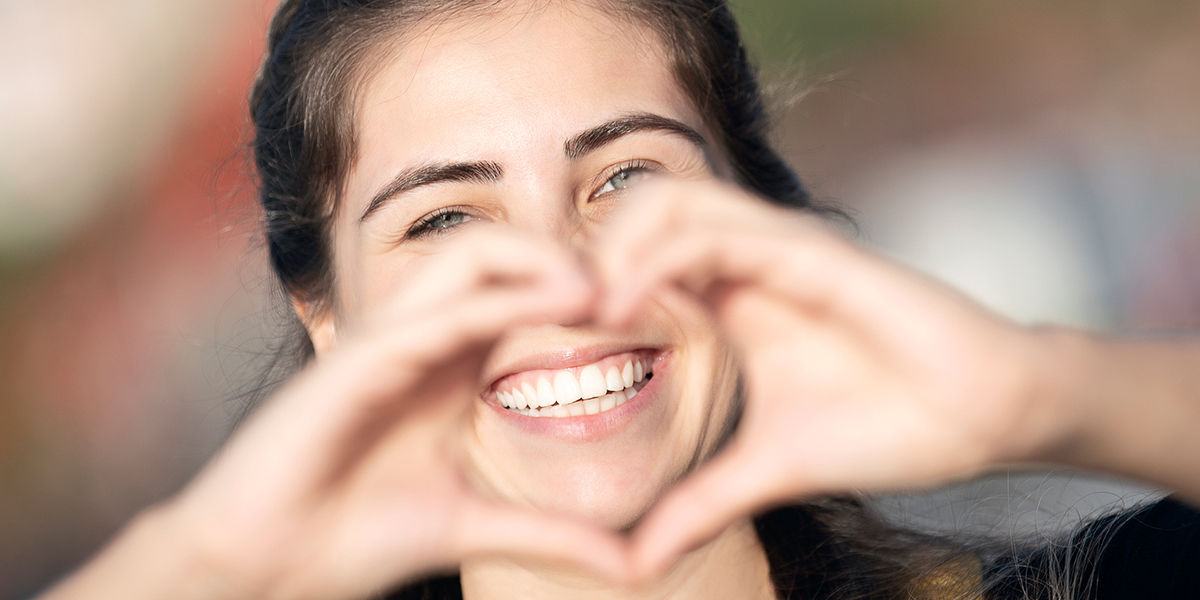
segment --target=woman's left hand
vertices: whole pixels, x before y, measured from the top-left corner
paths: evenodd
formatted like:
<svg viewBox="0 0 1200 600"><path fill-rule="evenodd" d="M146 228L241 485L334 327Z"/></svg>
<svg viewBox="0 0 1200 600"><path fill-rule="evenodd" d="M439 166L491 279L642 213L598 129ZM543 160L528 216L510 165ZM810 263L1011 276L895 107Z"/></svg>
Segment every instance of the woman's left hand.
<svg viewBox="0 0 1200 600"><path fill-rule="evenodd" d="M628 320L646 298L666 287L682 288L708 303L743 360L747 403L736 435L715 458L669 493L649 514L635 535L635 561L646 575L662 572L682 553L708 540L735 520L797 498L859 490L896 489L964 477L1001 462L1033 459L1065 420L1053 403L1037 403L1027 388L1035 335L995 316L950 289L868 253L823 227L815 218L770 205L739 190L719 185L646 182L632 201L637 211L617 220L594 259L608 292L604 317L613 324Z"/></svg>

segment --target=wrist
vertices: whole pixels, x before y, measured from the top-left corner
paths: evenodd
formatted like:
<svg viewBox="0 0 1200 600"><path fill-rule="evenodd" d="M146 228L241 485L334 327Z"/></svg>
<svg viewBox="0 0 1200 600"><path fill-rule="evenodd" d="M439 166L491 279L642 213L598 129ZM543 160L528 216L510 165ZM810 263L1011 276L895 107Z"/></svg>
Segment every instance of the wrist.
<svg viewBox="0 0 1200 600"><path fill-rule="evenodd" d="M1042 462L1103 471L1115 474L1154 479L1153 468L1146 469L1170 449L1156 447L1172 430L1172 422L1184 417L1166 410L1169 406L1155 401L1163 397L1152 374L1155 358L1146 352L1153 350L1135 342L1110 339L1094 334L1064 329L1047 330L1038 369L1037 403L1055 407L1062 418L1061 425L1042 447L1035 459Z"/></svg>
<svg viewBox="0 0 1200 600"><path fill-rule="evenodd" d="M997 461L1003 464L1023 463L1077 464L1074 458L1090 443L1091 432L1095 427L1089 422L1102 417L1087 401L1088 372L1093 368L1090 347L1091 341L1085 334L1059 327L1020 327L1018 332L1016 382L1013 402L1015 418L1011 420Z"/></svg>
<svg viewBox="0 0 1200 600"><path fill-rule="evenodd" d="M1200 405L1197 401L1200 384L1196 367L1200 365L1200 349L1194 341L1186 339L1121 339L1076 333L1075 349L1071 355L1075 380L1065 390L1071 393L1081 415L1073 443L1064 447L1060 462L1136 478L1148 483L1175 489L1194 501L1200 497L1200 486L1195 483L1194 468L1200 455L1195 429L1200 420Z"/></svg>

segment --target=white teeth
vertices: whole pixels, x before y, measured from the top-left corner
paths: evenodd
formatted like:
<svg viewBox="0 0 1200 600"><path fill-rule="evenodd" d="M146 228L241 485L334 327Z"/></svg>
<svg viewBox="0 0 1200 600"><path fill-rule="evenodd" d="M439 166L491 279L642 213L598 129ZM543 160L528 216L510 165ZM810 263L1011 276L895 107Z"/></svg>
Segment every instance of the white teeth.
<svg viewBox="0 0 1200 600"><path fill-rule="evenodd" d="M537 406L536 400L537 396L533 388L527 382L522 384L521 390L524 401L524 403L518 407L522 408L536 408Z"/></svg>
<svg viewBox="0 0 1200 600"><path fill-rule="evenodd" d="M605 380L607 391L615 391L623 389L625 387L619 370L614 366L609 368L609 369L605 375Z"/></svg>
<svg viewBox="0 0 1200 600"><path fill-rule="evenodd" d="M513 408L514 412L533 417L547 417L564 418L599 414L613 409L622 405L635 396L638 392L637 388L628 388L630 389L613 391L600 397L570 402L564 405L557 404L547 407L540 408L519 409ZM497 397L503 397L508 394L502 392L497 392Z"/></svg>
<svg viewBox="0 0 1200 600"><path fill-rule="evenodd" d="M608 411L616 407L616 399L615 394L609 394L599 399L599 408L600 412Z"/></svg>
<svg viewBox="0 0 1200 600"><path fill-rule="evenodd" d="M585 414L590 415L598 414L600 411L601 400L603 397L599 398L594 398L583 401L583 406Z"/></svg>
<svg viewBox="0 0 1200 600"><path fill-rule="evenodd" d="M606 384L605 378L597 365L590 365L581 370L578 382L581 393L581 397L584 399L594 398L602 396L608 391Z"/></svg>
<svg viewBox="0 0 1200 600"><path fill-rule="evenodd" d="M540 378L537 385L537 407L546 407L555 403L555 394L554 389L548 381L544 378Z"/></svg>
<svg viewBox="0 0 1200 600"><path fill-rule="evenodd" d="M582 368L577 378L570 370L557 371L551 380L543 376L535 382L524 382L508 391L495 391L496 401L506 408L530 417L567 417L599 414L620 406L636 396L646 380L651 376L648 363L640 359L627 360L620 368L612 364L605 373L597 363Z"/></svg>
<svg viewBox="0 0 1200 600"><path fill-rule="evenodd" d="M559 405L565 405L581 398L582 394L578 380L569 371L561 371L555 376L554 385L554 397Z"/></svg>

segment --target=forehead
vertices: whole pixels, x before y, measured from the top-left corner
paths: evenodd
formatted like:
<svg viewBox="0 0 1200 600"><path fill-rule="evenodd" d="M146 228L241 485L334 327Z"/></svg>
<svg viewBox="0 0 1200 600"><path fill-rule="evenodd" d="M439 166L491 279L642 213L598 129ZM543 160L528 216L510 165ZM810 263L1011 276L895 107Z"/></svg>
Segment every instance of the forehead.
<svg viewBox="0 0 1200 600"><path fill-rule="evenodd" d="M407 35L367 81L358 107L358 162L353 179L376 181L413 160L495 160L507 163L518 156L561 151L565 138L613 117L636 112L649 112L680 120L701 130L702 124L677 84L658 38L641 23L587 7L585 3L557 2L533 8L517 2L480 15L433 20Z"/></svg>

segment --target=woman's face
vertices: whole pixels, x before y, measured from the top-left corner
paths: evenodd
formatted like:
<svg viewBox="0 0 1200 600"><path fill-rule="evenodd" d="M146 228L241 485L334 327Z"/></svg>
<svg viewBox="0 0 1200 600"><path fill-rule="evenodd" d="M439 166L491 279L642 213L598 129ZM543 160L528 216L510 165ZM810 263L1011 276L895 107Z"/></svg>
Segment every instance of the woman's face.
<svg viewBox="0 0 1200 600"><path fill-rule="evenodd" d="M411 33L367 83L357 111L358 155L333 226L340 321L353 322L356 316L404 292L407 278L432 256L450 249L471 228L504 227L586 252L615 209L637 201L628 193L648 170L694 181L715 178L726 170L701 119L677 83L657 39L637 22L609 16L577 3L556 3L534 8L515 3L488 15L436 22ZM715 449L734 409L736 371L708 316L690 304L659 295L628 330L616 331L590 326L527 326L508 332L484 365L472 422L470 469L487 491L503 499L619 527L630 525L675 481ZM403 190L383 198L389 186Z"/></svg>

